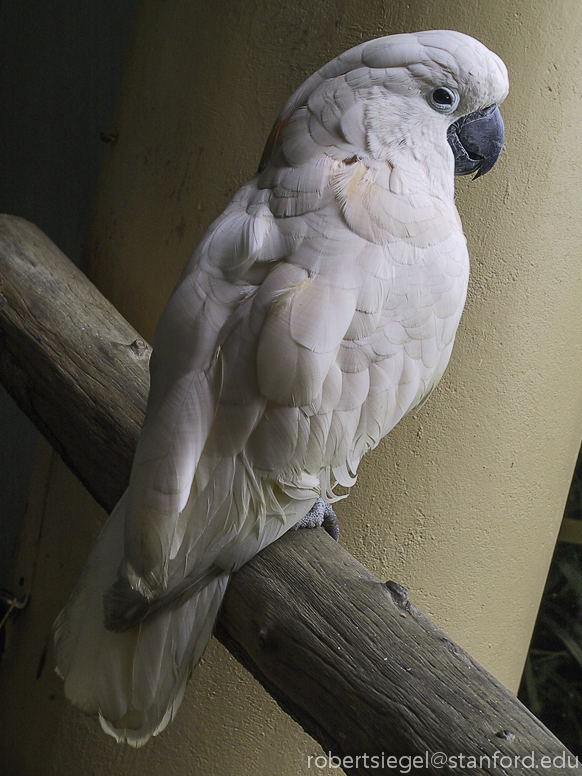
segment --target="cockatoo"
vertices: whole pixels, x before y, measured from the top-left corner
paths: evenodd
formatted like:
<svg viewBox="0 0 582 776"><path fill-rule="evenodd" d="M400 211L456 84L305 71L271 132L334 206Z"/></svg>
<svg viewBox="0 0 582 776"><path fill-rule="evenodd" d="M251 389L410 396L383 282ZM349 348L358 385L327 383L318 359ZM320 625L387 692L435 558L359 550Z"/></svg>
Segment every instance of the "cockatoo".
<svg viewBox="0 0 582 776"><path fill-rule="evenodd" d="M87 712L98 713L103 729L117 739L139 747L166 727L180 705L188 678L206 646L231 574L262 549L321 507L320 497L333 502L335 485L353 486L359 461L409 412L425 401L445 371L466 297L469 269L466 243L454 201L454 172L483 174L494 165L503 145L503 125L497 106L508 92L507 72L502 60L474 38L451 30L380 37L352 48L319 69L289 99L275 123L256 174L240 190L199 242L163 313L155 334L148 405L128 488L103 529L70 599L55 624L57 672L64 678L67 698Z"/></svg>

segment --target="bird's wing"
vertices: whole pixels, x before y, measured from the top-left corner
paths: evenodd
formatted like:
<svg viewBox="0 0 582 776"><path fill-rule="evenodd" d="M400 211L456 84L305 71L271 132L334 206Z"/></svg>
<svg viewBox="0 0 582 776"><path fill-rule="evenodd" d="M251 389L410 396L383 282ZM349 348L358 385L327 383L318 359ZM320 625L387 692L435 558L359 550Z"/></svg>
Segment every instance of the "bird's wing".
<svg viewBox="0 0 582 776"><path fill-rule="evenodd" d="M134 461L127 501L125 537L125 573L132 586L149 598L164 588L179 516L189 499L193 478L214 420L222 379L222 361L220 357L220 333L240 304L253 290L253 286L232 284L219 273L201 265L200 261L216 228L216 223L192 258L162 315L156 331L151 366L151 384L147 410ZM236 231L239 206L232 202L217 225L233 224Z"/></svg>
<svg viewBox="0 0 582 776"><path fill-rule="evenodd" d="M334 480L349 486L361 456L427 394L444 369L463 303L468 267L464 240L455 208L427 194L408 192L399 172L387 164L379 165L362 152L345 156L362 144L362 106L343 76L319 88L286 124L273 159L239 193L202 240L160 322L156 336L148 414L136 456L129 495L126 540L127 575L132 587L150 596L165 589L169 575L177 581L194 573L207 573L208 563L239 565L306 512L321 490L329 496ZM446 323L435 311L441 295L449 308ZM435 277L445 284L435 297ZM442 336L447 325L453 334Z"/></svg>
<svg viewBox="0 0 582 776"><path fill-rule="evenodd" d="M171 566L187 530L189 539L187 568L213 545L223 545L239 532L247 511L252 525L264 527L266 513L278 512L286 520L280 501L286 501L294 522L303 515L293 512L290 494L265 493L264 471L250 472L253 467L269 458L268 475L287 468L301 431L295 419L289 424L284 412L288 397L295 407L320 393L333 355L349 322L344 298L355 294L337 289L309 324L321 341L313 350L283 340L289 311L294 329L305 326L305 319L313 315L313 295L318 285L304 282L308 272L284 260L302 241L303 230L300 217L291 232L282 233L270 205L276 200L270 187L259 188L255 179L239 191L223 215L212 225L195 252L162 316L156 332L151 369L151 386L146 418L135 457L127 500L125 539L125 566L120 571L132 588L150 599L164 592L170 574L184 574L178 558ZM308 207L315 208L321 195L319 178L310 174L294 193L295 198L312 197ZM296 486L295 495L308 492L312 504L318 480L313 478ZM226 497L233 502L224 515Z"/></svg>

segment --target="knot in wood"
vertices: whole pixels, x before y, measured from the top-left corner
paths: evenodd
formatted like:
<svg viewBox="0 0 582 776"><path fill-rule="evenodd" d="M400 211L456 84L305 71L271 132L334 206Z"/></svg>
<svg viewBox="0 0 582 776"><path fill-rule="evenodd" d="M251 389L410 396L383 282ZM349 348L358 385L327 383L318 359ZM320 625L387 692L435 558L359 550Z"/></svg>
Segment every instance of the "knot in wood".
<svg viewBox="0 0 582 776"><path fill-rule="evenodd" d="M389 580L385 584L394 602L398 607L407 611L411 611L411 604L408 595L408 590L403 586L393 580Z"/></svg>
<svg viewBox="0 0 582 776"><path fill-rule="evenodd" d="M495 737L508 741L514 741L516 738L516 734L508 729L503 729L495 733Z"/></svg>
<svg viewBox="0 0 582 776"><path fill-rule="evenodd" d="M147 345L144 341L140 339L135 339L129 347L130 349L139 360L141 360L147 357L149 353L149 349Z"/></svg>
<svg viewBox="0 0 582 776"><path fill-rule="evenodd" d="M276 650L278 644L278 640L275 637L272 630L268 626L264 626L260 629L257 640L259 648L265 652L272 652Z"/></svg>

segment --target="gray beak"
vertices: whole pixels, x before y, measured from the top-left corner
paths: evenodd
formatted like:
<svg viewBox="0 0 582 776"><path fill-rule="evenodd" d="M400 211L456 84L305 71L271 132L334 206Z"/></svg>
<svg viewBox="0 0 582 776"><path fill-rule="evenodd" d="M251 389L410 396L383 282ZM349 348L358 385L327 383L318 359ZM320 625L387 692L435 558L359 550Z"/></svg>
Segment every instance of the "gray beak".
<svg viewBox="0 0 582 776"><path fill-rule="evenodd" d="M498 159L502 149L504 140L504 124L497 104L464 116L449 127L447 137L455 158L455 175L463 175L475 173L474 179L482 176L492 168Z"/></svg>

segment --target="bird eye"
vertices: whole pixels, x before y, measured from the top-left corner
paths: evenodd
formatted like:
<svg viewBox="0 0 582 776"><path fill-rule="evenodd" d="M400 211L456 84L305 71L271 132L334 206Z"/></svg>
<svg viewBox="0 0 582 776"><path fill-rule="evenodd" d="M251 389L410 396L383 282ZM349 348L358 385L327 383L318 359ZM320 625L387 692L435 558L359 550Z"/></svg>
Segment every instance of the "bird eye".
<svg viewBox="0 0 582 776"><path fill-rule="evenodd" d="M432 108L441 113L451 113L455 110L459 103L459 96L457 92L447 87L441 86L429 93L428 97L428 101Z"/></svg>

